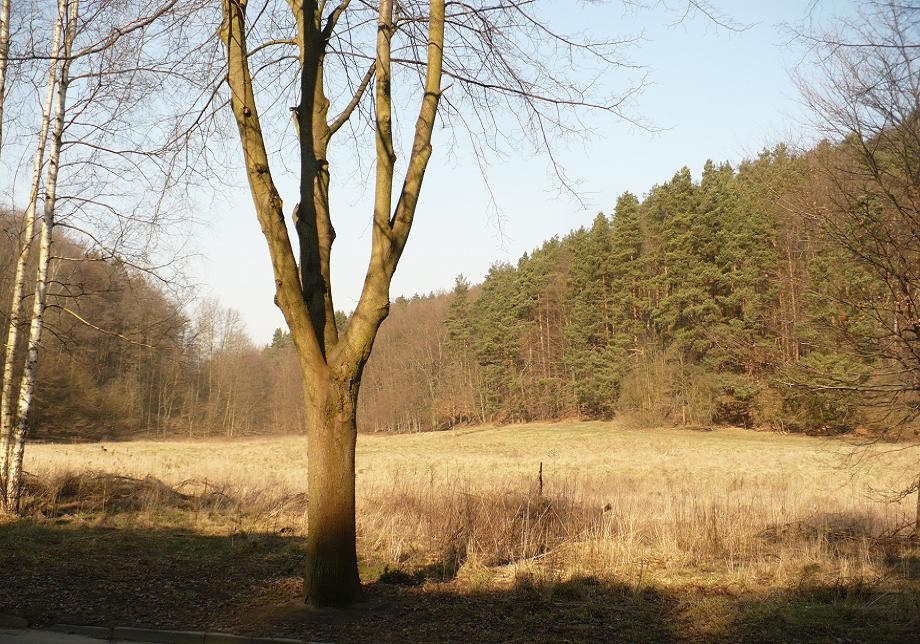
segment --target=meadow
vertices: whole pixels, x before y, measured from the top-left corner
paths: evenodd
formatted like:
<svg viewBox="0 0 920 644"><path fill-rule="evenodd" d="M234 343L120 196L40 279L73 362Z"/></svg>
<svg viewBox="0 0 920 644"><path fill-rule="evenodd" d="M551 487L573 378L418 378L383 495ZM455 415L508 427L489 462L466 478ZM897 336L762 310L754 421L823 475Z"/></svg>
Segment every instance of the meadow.
<svg viewBox="0 0 920 644"><path fill-rule="evenodd" d="M369 601L341 614L307 609L299 603L300 543L305 531L306 442L302 437L29 446L26 457L28 522L0 526L0 567L19 571L0 593L0 600L38 619L102 623L128 620L145 625L216 626L261 634L285 634L339 641L461 640L492 641L777 641L902 641L920 635L920 549L912 535L916 496L894 497L892 493L909 485L917 470L917 450L896 445L861 447L843 440L726 429L699 431L631 428L614 423L561 423L403 435L360 435L358 443L358 527L362 577Z"/></svg>

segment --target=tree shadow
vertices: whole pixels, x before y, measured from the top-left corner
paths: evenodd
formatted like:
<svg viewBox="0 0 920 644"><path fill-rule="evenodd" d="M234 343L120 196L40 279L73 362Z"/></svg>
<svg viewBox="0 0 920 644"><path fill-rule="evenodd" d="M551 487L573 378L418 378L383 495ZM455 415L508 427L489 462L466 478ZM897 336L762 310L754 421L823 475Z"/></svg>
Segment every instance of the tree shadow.
<svg viewBox="0 0 920 644"><path fill-rule="evenodd" d="M24 521L0 525L0 578L0 611L20 615L37 624L68 623L91 625L133 625L158 628L185 628L204 629L232 623L234 613L259 596L279 592L285 594L302 573L300 539L268 534L241 533L230 536L212 536L183 529L130 529L73 524L65 517L49 522Z"/></svg>
<svg viewBox="0 0 920 644"><path fill-rule="evenodd" d="M743 617L736 621L729 631L731 637L723 637L724 641L759 642L793 641L798 642L903 642L920 641L920 595L916 586L896 590L882 589L862 582L813 585L751 597L742 597L734 610Z"/></svg>
<svg viewBox="0 0 920 644"><path fill-rule="evenodd" d="M904 579L914 581L920 580L920 556L912 555L903 555L893 554L888 557L886 562L890 570L895 574Z"/></svg>
<svg viewBox="0 0 920 644"><path fill-rule="evenodd" d="M322 641L356 642L658 642L666 644L685 641L675 630L674 616L677 602L653 589L636 590L623 584L604 582L592 577L583 577L547 584L522 579L503 589L474 589L452 583L427 580L419 584L417 572L406 577L390 578L364 585L364 601L347 609L314 609L296 601L262 608L247 616L272 632Z"/></svg>
<svg viewBox="0 0 920 644"><path fill-rule="evenodd" d="M0 525L0 611L25 616L36 624L69 623L218 631L341 642L697 642L851 641L882 642L920 641L920 596L915 582L884 590L858 584L804 585L794 589L767 589L762 592L729 592L724 589L645 587L587 576L551 582L522 575L500 586L453 579L448 567L438 565L385 572L365 585L365 601L343 610L309 608L302 603L302 540L297 537L249 533L215 536L184 529L113 528L86 524L66 517L51 521L24 521Z"/></svg>

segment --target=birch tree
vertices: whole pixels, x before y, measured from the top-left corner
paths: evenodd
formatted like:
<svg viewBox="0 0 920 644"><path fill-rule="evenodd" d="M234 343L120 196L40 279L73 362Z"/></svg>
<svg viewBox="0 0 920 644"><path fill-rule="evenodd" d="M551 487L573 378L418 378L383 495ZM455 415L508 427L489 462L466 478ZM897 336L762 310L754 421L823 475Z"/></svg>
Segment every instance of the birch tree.
<svg viewBox="0 0 920 644"><path fill-rule="evenodd" d="M178 86L194 88L185 72L199 64L194 46L178 46L189 39L183 24L200 9L200 2L172 0L152 7L139 0L65 0L66 27L60 27L61 16L49 18L47 7L36 3L32 38L7 56L12 61L48 66L50 78L36 150L5 351L0 442L6 509L16 510L24 440L28 432L50 276L61 262L114 261L165 281L175 263L157 243L160 230L186 216L182 196L189 184L176 157L194 152L186 122L198 115L175 105ZM39 203L42 208L38 246L39 256L24 364L18 378L15 363L23 324L21 304L29 282L28 259L33 244ZM86 253L80 257L53 254L52 245L56 226L85 243ZM43 47L46 38L34 26L48 19L62 30L59 44L49 54ZM80 315L76 307L56 304L60 310L89 327L107 332ZM23 99L21 119L28 120L30 104ZM53 99L54 125L50 126Z"/></svg>
<svg viewBox="0 0 920 644"><path fill-rule="evenodd" d="M16 419L6 457L8 464L6 473L5 508L18 511L21 488L22 468L26 434L37 374L38 361L47 296L51 258L61 146L64 132L67 95L72 51L78 17L80 0L59 0L58 5L59 16L56 31L64 29L60 50L56 49L56 55L60 60L60 69L55 90L54 111L54 125L49 143L49 154L39 242L39 253L26 360L19 389Z"/></svg>
<svg viewBox="0 0 920 644"><path fill-rule="evenodd" d="M560 182L568 184L551 148L556 138L581 130L580 115L591 110L628 118L623 105L642 85L641 75L618 92L604 93L595 77L630 68L622 54L630 39L593 39L565 34L548 21L539 2L476 0L460 3L431 0L326 1L322 0L253 1L223 0L220 39L225 47L229 95L254 208L269 250L275 280L275 300L290 329L304 378L308 442L308 528L304 597L314 604L346 604L360 595L355 542L355 479L356 401L364 367L389 307L389 287L412 227L432 149L436 121L468 136L476 155L524 138L547 151ZM336 329L329 262L335 236L329 196L332 183L330 143L345 130L344 145L369 143L356 154L375 160L370 258L361 295L347 328ZM299 158L299 187L293 208L286 208L276 181L275 134L285 128L278 105L290 105ZM402 117L414 122L405 163L396 165L400 139L393 125ZM292 240L285 221L292 218L297 245ZM690 8L709 9L700 3L687 3ZM267 69L281 70L267 81ZM443 94L445 76L452 90Z"/></svg>
<svg viewBox="0 0 920 644"><path fill-rule="evenodd" d="M14 397L17 392L14 379L14 363L19 340L24 295L28 278L27 273L34 235L35 215L37 210L53 102L58 89L58 64L64 20L63 5L59 1L58 18L54 24L46 93L42 108L40 126L35 149L28 201L23 221L24 227L19 242L12 296L9 311L7 339L4 352L2 388L0 395L0 490L3 507L7 508L11 441L15 416L13 406Z"/></svg>
<svg viewBox="0 0 920 644"><path fill-rule="evenodd" d="M2 149L3 137L3 124L5 97L7 78L9 48L10 30L10 16L11 0L0 0L0 149Z"/></svg>

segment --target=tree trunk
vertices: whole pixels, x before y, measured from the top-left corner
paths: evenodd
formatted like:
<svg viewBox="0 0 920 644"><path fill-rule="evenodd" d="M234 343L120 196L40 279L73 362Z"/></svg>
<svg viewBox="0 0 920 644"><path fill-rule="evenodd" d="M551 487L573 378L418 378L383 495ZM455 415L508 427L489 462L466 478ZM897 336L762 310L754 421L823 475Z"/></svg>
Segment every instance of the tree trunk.
<svg viewBox="0 0 920 644"><path fill-rule="evenodd" d="M915 518L914 533L916 536L920 536L920 475L918 475L917 482L917 488L916 509Z"/></svg>
<svg viewBox="0 0 920 644"><path fill-rule="evenodd" d="M62 19L66 15L66 31L61 52L64 58L58 83L55 110L55 124L49 151L49 159L45 190L44 212L40 240L40 254L38 263L27 356L21 381L16 419L9 448L7 477L5 481L5 506L7 510L18 511L21 489L22 468L26 434L29 427L29 419L37 374L38 360L45 312L55 217L57 180L58 176L61 145L65 123L66 101L71 46L74 40L79 0L59 0L59 14Z"/></svg>
<svg viewBox="0 0 920 644"><path fill-rule="evenodd" d="M9 447L8 466L5 495L5 509L18 513L21 488L22 468L26 435L29 424L29 419L36 380L40 345L46 304L53 229L53 214L48 214L53 212L53 196L50 201L46 201L46 213L42 223L40 247L32 316L28 344L28 351L21 381L16 419L12 433L12 441ZM53 189L52 173L57 171L49 171L49 195ZM52 156L51 168L57 168L56 159Z"/></svg>
<svg viewBox="0 0 920 644"><path fill-rule="evenodd" d="M3 121L6 91L6 81L9 55L9 31L10 9L11 0L2 0L0 3L0 147L2 147Z"/></svg>
<svg viewBox="0 0 920 644"><path fill-rule="evenodd" d="M10 462L10 449L14 420L13 405L15 388L13 365L18 344L27 266L34 234L34 225L51 115L57 80L57 59L50 61L46 96L42 108L42 118L33 163L29 200L24 217L24 227L17 260L9 315L7 339L3 363L2 391L0 395L0 497L5 500ZM52 51L59 51L62 32L61 20L55 26L52 42Z"/></svg>
<svg viewBox="0 0 920 644"><path fill-rule="evenodd" d="M309 405L308 427L308 529L304 591L306 601L316 605L343 605L360 598L361 589L357 566L355 514L355 479L356 403L357 387L327 376L321 385L307 390Z"/></svg>

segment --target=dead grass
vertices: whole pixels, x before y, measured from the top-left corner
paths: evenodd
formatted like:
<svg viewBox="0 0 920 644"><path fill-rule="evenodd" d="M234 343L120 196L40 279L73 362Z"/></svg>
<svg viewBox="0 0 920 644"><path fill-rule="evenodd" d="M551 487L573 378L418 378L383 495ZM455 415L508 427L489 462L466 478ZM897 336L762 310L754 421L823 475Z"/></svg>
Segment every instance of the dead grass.
<svg viewBox="0 0 920 644"><path fill-rule="evenodd" d="M590 578L639 596L648 591L682 597L673 609L682 631L711 639L738 633L737 622L759 619L757 606L775 601L781 624L818 617L788 613L780 596L824 597L838 617L859 607L877 610L895 596L900 625L920 626L918 550L904 528L913 520L914 498L888 503L878 492L901 488L917 466L913 450L878 454L855 467L844 466L851 449L840 441L735 430L704 432L633 430L599 422L497 428L476 428L444 433L392 436L360 436L358 460L359 546L363 579L440 592L446 587L464 593L518 592L524 587L546 590ZM264 532L299 537L305 533L306 448L301 437L231 441L161 442L29 446L29 510L39 522L67 518L71 525L182 529L213 536ZM537 471L543 463L543 494L537 488ZM746 605L742 597L762 598Z"/></svg>

